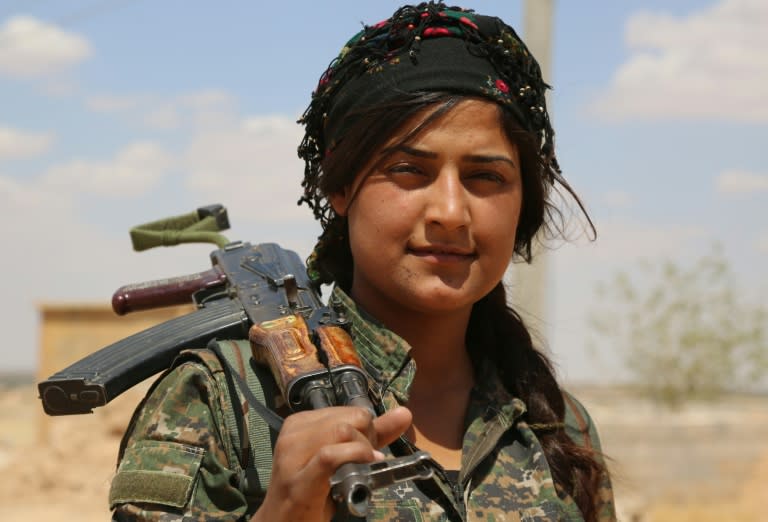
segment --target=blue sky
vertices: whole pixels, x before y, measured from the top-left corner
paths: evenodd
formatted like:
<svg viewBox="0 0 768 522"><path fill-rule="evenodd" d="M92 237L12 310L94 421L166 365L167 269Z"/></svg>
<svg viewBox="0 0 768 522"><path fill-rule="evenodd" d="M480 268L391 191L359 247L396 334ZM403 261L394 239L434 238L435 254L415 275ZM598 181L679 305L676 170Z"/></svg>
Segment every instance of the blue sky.
<svg viewBox="0 0 768 522"><path fill-rule="evenodd" d="M209 246L188 246L138 254L131 252L127 230L136 224L219 201L228 206L233 227L227 236L254 242L278 241L306 256L318 231L305 207L295 207L302 166L294 154L301 133L295 124L320 73L362 22L373 23L389 15L400 2L287 2L265 5L243 2L26 0L0 3L0 232L5 239L0 322L6 338L0 350L0 369L34 369L37 351L36 304L48 302L106 302L121 284L207 269ZM561 167L584 200L598 228L598 241L579 240L560 246L547 257L547 313L542 328L563 376L573 380L604 379L618 375L613 347L602 345L599 365L589 357L586 315L595 304L594 287L620 268L633 269L638 259L674 259L684 263L707 252L713 241L723 243L745 299L768 306L768 279L763 260L768 252L768 161L763 157L768 135L768 5L763 0L635 1L610 1L555 2L551 105ZM499 15L522 32L522 1L465 2L481 13Z"/></svg>

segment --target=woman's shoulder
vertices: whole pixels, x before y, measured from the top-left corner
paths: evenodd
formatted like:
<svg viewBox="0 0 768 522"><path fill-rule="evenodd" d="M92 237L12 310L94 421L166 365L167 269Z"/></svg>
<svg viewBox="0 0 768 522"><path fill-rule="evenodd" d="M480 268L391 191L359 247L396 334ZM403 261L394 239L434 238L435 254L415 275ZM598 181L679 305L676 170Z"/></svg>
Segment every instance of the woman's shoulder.
<svg viewBox="0 0 768 522"><path fill-rule="evenodd" d="M257 368L249 363L250 349L247 341L218 341L219 349L215 351L207 348L183 350L169 368L159 376L136 409L123 442L124 446L129 437L146 438L151 430L151 437L163 437L182 431L189 437L196 432L198 444L207 439L220 427L225 426L227 431L238 431L230 429L228 422L247 414L248 408L243 406L245 402L232 382L232 376L227 374L231 368L236 368L258 399L265 402L265 394L274 403L274 383L267 369Z"/></svg>
<svg viewBox="0 0 768 522"><path fill-rule="evenodd" d="M565 415L564 420L566 432L575 443L599 452L601 451L601 444L595 423L584 404L570 392L563 389L562 392L565 408Z"/></svg>
<svg viewBox="0 0 768 522"><path fill-rule="evenodd" d="M565 406L565 427L567 435L576 443L593 452L593 458L604 467L600 474L598 488L595 498L596 520L603 522L613 522L617 521L613 494L613 490L609 473L607 467L607 458L603 452L596 424L583 403L566 390L562 390Z"/></svg>
<svg viewBox="0 0 768 522"><path fill-rule="evenodd" d="M268 368L254 363L251 358L251 348L248 340L220 340L206 348L188 349L181 352L166 371L157 381L154 387L160 387L161 391L171 389L183 391L185 387L207 388L214 392L205 398L209 401L223 395L229 395L237 388L228 374L235 371L247 383L249 388L261 399L265 389L271 390L275 385L274 380ZM157 391L151 389L150 394Z"/></svg>
<svg viewBox="0 0 768 522"><path fill-rule="evenodd" d="M209 419L218 405L218 398L222 392L220 379L216 379L216 373L222 369L214 354L204 349L182 351L171 366L157 377L136 410L124 438L123 445L131 438L164 438L181 430L182 426L194 425L198 443L210 436L210 422L201 422L204 417ZM188 429L185 436L190 437Z"/></svg>
<svg viewBox="0 0 768 522"><path fill-rule="evenodd" d="M204 349L182 351L170 367L157 379L135 412L121 443L117 470L112 482L109 498L111 508L116 510L115 519L163 520L171 513L190 520L238 520L246 511L247 500L237 487L241 469L239 458L242 448L235 444L236 427L231 427L228 418L236 419L235 410L240 404L231 400L221 362L213 351ZM260 479L268 471L256 469ZM226 504L231 507L225 510L220 507Z"/></svg>

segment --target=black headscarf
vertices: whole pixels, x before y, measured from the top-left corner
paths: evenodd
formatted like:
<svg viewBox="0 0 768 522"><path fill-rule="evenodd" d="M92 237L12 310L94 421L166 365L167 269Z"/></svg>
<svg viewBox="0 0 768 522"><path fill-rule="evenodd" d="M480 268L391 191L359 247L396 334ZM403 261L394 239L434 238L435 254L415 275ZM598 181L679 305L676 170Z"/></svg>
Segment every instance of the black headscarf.
<svg viewBox="0 0 768 522"><path fill-rule="evenodd" d="M441 2L430 2L401 7L388 19L363 29L348 42L323 74L300 123L305 125L305 136L299 148L299 156L305 160L304 194L300 201L308 204L325 229L332 217L327 200L317 184L321 161L344 137L344 133L356 120L357 115L367 108L382 104L405 93L429 91L440 91L488 98L508 109L522 127L538 136L544 175L553 179L560 171L554 153L554 135L546 108L545 93L549 86L543 81L539 65L515 31L499 18L480 15L460 7L448 7Z"/></svg>

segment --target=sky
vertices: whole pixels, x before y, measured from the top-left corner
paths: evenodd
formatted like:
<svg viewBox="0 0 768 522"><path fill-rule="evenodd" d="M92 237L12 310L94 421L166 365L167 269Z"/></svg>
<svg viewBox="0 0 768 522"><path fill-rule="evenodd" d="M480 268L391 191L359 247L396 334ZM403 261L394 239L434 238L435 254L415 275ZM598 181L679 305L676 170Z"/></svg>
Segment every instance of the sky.
<svg viewBox="0 0 768 522"><path fill-rule="evenodd" d="M0 258L0 325L5 337L0 349L0 371L32 371L37 365L39 305L46 303L109 303L114 290L124 284L206 270L212 245L191 245L133 253L127 231L134 225L219 202L228 208L232 228L226 236L252 242L277 242L306 258L319 231L307 207L296 207L303 168L295 153L302 131L296 124L322 71L362 23L372 24L390 15L400 3L387 0L267 3L124 0L0 1L0 235L6 239ZM561 375L567 380L602 381L621 378L620 350L607 342L595 342L586 320L598 303L595 288L621 269L633 273L640 260L688 263L720 243L735 274L740 297L768 307L768 278L764 259L768 253L768 161L765 157L768 130L768 3L763 0L616 1L555 2L550 104L559 160L567 179L583 199L597 229L596 242L577 232L547 251L544 264L546 303L539 327ZM523 1L466 1L464 6L503 18L522 33Z"/></svg>

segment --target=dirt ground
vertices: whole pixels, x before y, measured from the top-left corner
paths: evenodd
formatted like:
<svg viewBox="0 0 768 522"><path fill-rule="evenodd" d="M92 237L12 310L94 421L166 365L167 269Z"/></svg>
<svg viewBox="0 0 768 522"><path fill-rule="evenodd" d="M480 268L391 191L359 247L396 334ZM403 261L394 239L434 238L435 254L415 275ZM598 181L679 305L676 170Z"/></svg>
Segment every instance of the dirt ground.
<svg viewBox="0 0 768 522"><path fill-rule="evenodd" d="M605 453L610 456L621 519L630 522L685 522L689 521L768 522L768 513L764 506L768 490L768 397L733 397L714 405L695 405L676 412L664 411L619 391L600 389L576 390L600 426ZM0 388L0 522L14 522L49 519L85 522L110 520L106 500L120 438L133 408L143 393L144 386L120 397L93 415L49 418L42 416L36 390L30 385Z"/></svg>
<svg viewBox="0 0 768 522"><path fill-rule="evenodd" d="M636 397L628 390L588 388L575 391L588 408L600 430L604 452L608 455L621 520L629 522L707 522L711 521L746 522L768 522L768 511L764 508L768 494L768 396L742 395L727 396L714 403L691 403L680 409L672 411Z"/></svg>
<svg viewBox="0 0 768 522"><path fill-rule="evenodd" d="M33 520L76 520L80 522L106 521L110 519L107 497L116 459L120 438L126 427L132 411L142 394L140 389L133 390L92 414L67 417L44 417L34 386L24 386L0 391L0 522L19 522Z"/></svg>

